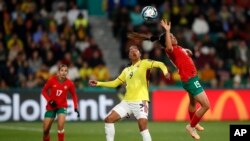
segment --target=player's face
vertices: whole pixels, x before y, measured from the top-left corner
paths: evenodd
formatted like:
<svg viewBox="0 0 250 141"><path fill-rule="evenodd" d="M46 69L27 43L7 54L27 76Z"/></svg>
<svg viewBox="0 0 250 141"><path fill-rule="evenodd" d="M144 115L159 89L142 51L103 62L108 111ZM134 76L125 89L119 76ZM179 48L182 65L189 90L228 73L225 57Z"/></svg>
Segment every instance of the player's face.
<svg viewBox="0 0 250 141"><path fill-rule="evenodd" d="M172 34L170 34L171 41L173 45L177 45L178 43L174 35Z"/></svg>
<svg viewBox="0 0 250 141"><path fill-rule="evenodd" d="M68 68L67 67L64 67L60 68L60 69L58 73L59 78L64 79L66 79L66 77L68 73Z"/></svg>
<svg viewBox="0 0 250 141"><path fill-rule="evenodd" d="M141 53L140 52L136 46L131 46L129 49L129 58L132 60L136 60L140 59Z"/></svg>

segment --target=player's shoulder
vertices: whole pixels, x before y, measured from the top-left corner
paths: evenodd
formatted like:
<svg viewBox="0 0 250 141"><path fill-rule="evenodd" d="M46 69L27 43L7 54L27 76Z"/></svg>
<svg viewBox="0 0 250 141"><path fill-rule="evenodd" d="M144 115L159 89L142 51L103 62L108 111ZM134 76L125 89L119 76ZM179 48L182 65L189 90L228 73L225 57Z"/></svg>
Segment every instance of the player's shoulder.
<svg viewBox="0 0 250 141"><path fill-rule="evenodd" d="M47 80L50 81L56 81L57 80L57 76L54 75L52 76Z"/></svg>
<svg viewBox="0 0 250 141"><path fill-rule="evenodd" d="M149 62L150 63L154 61L155 60L149 59L143 59L142 58L141 63L148 63Z"/></svg>
<svg viewBox="0 0 250 141"><path fill-rule="evenodd" d="M67 80L65 80L68 84L73 85L74 83L71 79L67 78L65 79Z"/></svg>

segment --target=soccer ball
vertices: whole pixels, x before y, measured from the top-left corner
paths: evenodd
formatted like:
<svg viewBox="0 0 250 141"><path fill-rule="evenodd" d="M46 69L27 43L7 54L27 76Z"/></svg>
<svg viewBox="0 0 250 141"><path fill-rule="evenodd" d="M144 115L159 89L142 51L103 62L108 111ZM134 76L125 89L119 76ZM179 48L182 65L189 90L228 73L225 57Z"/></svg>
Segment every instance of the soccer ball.
<svg viewBox="0 0 250 141"><path fill-rule="evenodd" d="M146 6L142 9L141 14L142 16L145 21L148 22L154 21L157 17L158 15L158 13L155 7L151 6Z"/></svg>

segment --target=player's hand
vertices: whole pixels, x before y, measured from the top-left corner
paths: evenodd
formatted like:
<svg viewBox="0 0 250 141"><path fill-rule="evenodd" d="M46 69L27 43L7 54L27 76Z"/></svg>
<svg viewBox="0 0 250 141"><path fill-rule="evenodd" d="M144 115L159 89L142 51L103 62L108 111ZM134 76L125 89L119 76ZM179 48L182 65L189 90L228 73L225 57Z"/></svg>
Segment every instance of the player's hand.
<svg viewBox="0 0 250 141"><path fill-rule="evenodd" d="M189 49L185 49L186 53L190 56L194 55L193 54L191 50Z"/></svg>
<svg viewBox="0 0 250 141"><path fill-rule="evenodd" d="M171 22L167 22L169 21L163 19L162 21L161 19L161 25L166 31L170 31L171 27Z"/></svg>
<svg viewBox="0 0 250 141"><path fill-rule="evenodd" d="M89 85L92 86L96 86L97 85L97 81L95 80L89 80Z"/></svg>
<svg viewBox="0 0 250 141"><path fill-rule="evenodd" d="M167 80L170 80L171 78L171 74L169 73L168 72L165 76Z"/></svg>
<svg viewBox="0 0 250 141"><path fill-rule="evenodd" d="M51 107L56 108L57 106L56 102L53 100L51 100L48 102Z"/></svg>
<svg viewBox="0 0 250 141"><path fill-rule="evenodd" d="M79 110L77 108L73 110L77 113L77 116L79 119L80 115Z"/></svg>

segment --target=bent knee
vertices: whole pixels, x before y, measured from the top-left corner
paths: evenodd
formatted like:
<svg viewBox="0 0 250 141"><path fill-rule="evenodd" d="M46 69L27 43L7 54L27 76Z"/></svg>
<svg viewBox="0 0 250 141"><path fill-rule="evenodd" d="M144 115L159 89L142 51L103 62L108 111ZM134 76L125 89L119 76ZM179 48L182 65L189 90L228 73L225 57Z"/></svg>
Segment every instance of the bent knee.
<svg viewBox="0 0 250 141"><path fill-rule="evenodd" d="M206 111L210 109L210 104L208 103L206 104L205 104L202 106Z"/></svg>
<svg viewBox="0 0 250 141"><path fill-rule="evenodd" d="M106 123L113 123L114 121L114 119L112 117L108 116L104 119L105 124Z"/></svg>

